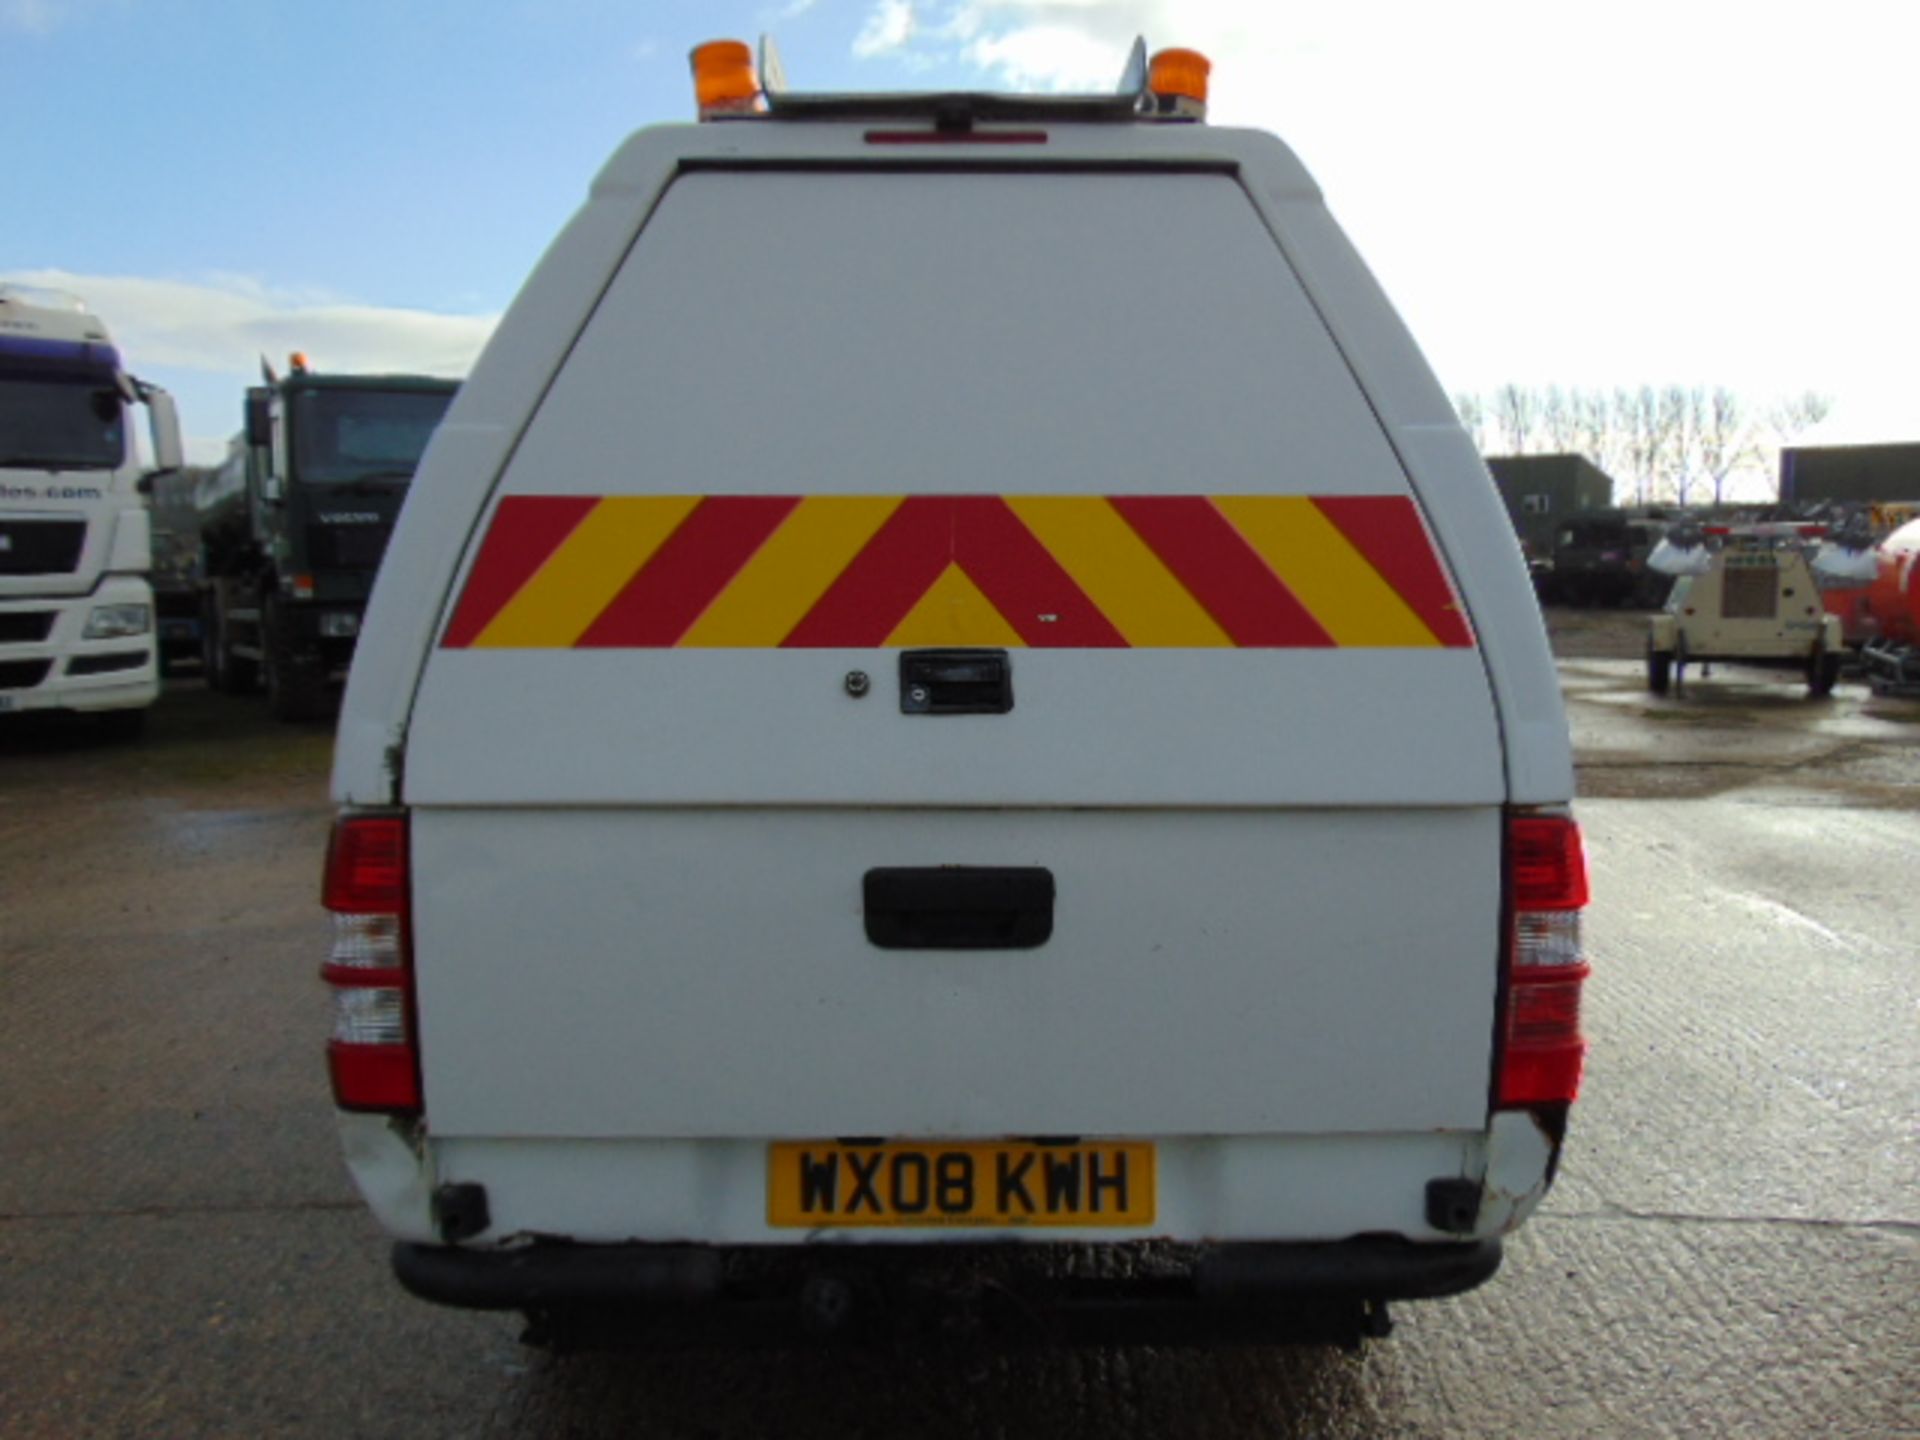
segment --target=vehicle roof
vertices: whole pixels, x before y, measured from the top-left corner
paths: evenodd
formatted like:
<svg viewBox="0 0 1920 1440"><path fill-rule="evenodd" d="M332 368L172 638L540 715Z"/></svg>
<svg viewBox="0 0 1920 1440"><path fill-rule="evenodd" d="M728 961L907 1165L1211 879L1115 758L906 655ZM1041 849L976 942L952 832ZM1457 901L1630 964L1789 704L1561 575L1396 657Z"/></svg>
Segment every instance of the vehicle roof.
<svg viewBox="0 0 1920 1440"><path fill-rule="evenodd" d="M111 345L111 339L102 321L87 311L77 297L0 284L0 333L37 340L74 342L96 345ZM46 304L36 303L36 297L44 293L50 299L60 303Z"/></svg>
<svg viewBox="0 0 1920 1440"><path fill-rule="evenodd" d="M757 119L659 125L637 131L616 151L594 182L594 189L656 188L662 163L687 168L857 160L863 166L924 170L984 167L1034 169L1169 165L1180 168L1258 169L1273 198L1319 199L1321 192L1288 146L1268 132L1197 124L1136 122L986 122L941 143L885 146L868 140L870 132L933 132L925 116L904 116L884 124L863 120ZM1008 143L991 137L1016 133L1045 137L1033 143Z"/></svg>
<svg viewBox="0 0 1920 1440"><path fill-rule="evenodd" d="M281 384L285 389L340 390L372 389L451 393L459 389L460 380L413 374L337 374L309 372L282 378Z"/></svg>

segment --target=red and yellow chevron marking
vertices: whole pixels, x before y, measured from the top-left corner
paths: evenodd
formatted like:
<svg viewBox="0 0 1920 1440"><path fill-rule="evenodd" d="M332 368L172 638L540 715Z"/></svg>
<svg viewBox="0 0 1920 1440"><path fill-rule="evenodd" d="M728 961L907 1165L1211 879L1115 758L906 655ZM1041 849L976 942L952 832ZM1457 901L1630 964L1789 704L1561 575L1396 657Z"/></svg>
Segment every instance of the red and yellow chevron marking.
<svg viewBox="0 0 1920 1440"><path fill-rule="evenodd" d="M1417 509L1405 496L682 496L509 496L500 500L442 640L446 648L851 648L920 646L1378 648L1470 647L1474 638Z"/></svg>

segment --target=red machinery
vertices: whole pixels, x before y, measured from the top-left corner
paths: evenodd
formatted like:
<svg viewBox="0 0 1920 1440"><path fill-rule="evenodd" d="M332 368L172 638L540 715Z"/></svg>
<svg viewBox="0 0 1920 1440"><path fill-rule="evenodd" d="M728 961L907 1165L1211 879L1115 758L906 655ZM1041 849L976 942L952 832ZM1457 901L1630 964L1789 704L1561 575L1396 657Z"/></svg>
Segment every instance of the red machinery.
<svg viewBox="0 0 1920 1440"><path fill-rule="evenodd" d="M1863 640L1862 659L1869 678L1879 692L1920 693L1920 520L1913 520L1891 533L1877 548L1877 574L1856 607Z"/></svg>

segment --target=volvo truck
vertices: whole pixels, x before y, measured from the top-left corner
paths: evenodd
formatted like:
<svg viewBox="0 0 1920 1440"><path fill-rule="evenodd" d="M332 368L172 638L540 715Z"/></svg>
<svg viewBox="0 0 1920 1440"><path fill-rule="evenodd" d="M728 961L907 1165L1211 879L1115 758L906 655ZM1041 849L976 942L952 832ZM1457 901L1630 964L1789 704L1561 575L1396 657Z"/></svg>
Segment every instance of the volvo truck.
<svg viewBox="0 0 1920 1440"><path fill-rule="evenodd" d="M458 382L420 375L321 374L297 355L284 379L267 370L266 383L247 392L244 430L232 441L226 461L203 479L196 500L200 529L203 661L209 686L231 693L264 688L270 710L280 720L311 720L330 715L353 654L373 580L416 468Z"/></svg>

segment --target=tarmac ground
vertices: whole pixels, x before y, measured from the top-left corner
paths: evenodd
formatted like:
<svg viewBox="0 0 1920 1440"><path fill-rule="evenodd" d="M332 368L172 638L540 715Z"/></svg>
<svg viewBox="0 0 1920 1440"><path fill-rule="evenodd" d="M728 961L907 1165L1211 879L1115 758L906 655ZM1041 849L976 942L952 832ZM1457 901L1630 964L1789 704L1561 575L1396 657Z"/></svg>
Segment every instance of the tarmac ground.
<svg viewBox="0 0 1920 1440"><path fill-rule="evenodd" d="M213 695L192 678L172 680L143 741L115 746L47 725L0 728L0 1436L632 1436L1255 1435L1311 1437L1920 1435L1920 780L1920 702L1879 700L1854 683L1817 702L1788 676L1720 671L1671 699L1646 694L1634 615L1551 613L1576 746L1596 899L1588 917L1590 1066L1558 1183L1489 1286L1455 1300L1397 1307L1397 1333L1362 1349L1000 1349L969 1341L841 1350L554 1355L520 1346L517 1318L439 1310L405 1296L339 1161L320 1053L329 1007L315 974L330 932L316 902L331 738L325 728L274 725L259 700Z"/></svg>

